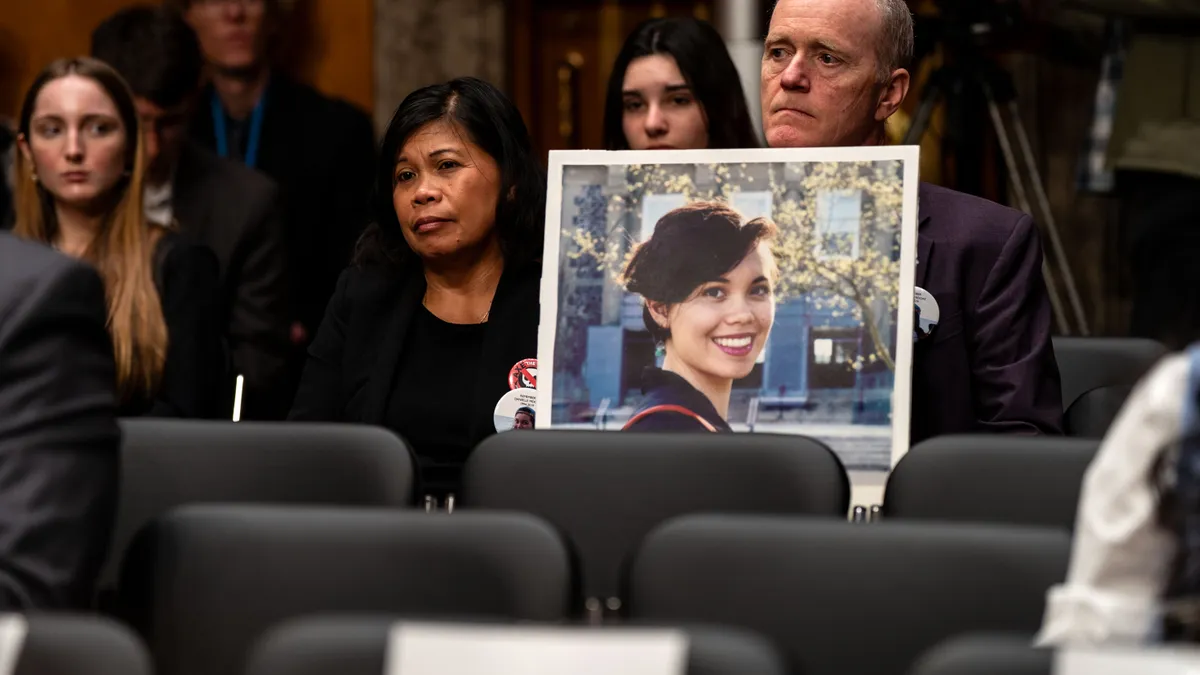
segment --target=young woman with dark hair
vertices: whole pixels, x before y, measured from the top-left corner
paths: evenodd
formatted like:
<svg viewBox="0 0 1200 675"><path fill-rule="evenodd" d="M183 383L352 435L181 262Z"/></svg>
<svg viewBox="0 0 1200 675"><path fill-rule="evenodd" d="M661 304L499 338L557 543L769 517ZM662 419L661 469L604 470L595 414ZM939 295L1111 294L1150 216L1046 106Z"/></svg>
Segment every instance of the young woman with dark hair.
<svg viewBox="0 0 1200 675"><path fill-rule="evenodd" d="M644 297L643 319L649 332L665 351L663 366L646 370L643 383L644 399L627 424L626 430L680 431L689 430L731 431L726 421L733 381L747 376L753 368L771 330L775 312L774 286L778 274L770 244L775 232L774 223L762 218L744 222L741 215L725 204L699 202L671 211L659 220L650 239L638 248L625 269L626 288Z"/></svg>
<svg viewBox="0 0 1200 675"><path fill-rule="evenodd" d="M217 311L218 265L214 253L186 241L170 227L150 222L144 214L142 203L145 162L134 98L126 84L114 70L98 60L84 57L54 61L36 79L25 97L19 120L15 235L45 243L97 267L105 283L108 302L108 326L114 345L121 416L216 417L219 389L228 371Z"/></svg>
<svg viewBox="0 0 1200 675"><path fill-rule="evenodd" d="M604 144L607 150L756 148L759 143L738 73L719 33L708 23L692 18L658 18L641 23L627 39L614 64L605 99Z"/></svg>
<svg viewBox="0 0 1200 675"><path fill-rule="evenodd" d="M519 111L498 89L478 79L464 78L414 91L400 104L385 134L376 171L375 221L360 241L354 265L341 276L315 340L289 419L365 423L389 427L406 438L420 462L423 494L439 497L456 492L464 460L479 441L496 431L492 415L500 398L510 390L509 374L514 364L536 356L546 186Z"/></svg>

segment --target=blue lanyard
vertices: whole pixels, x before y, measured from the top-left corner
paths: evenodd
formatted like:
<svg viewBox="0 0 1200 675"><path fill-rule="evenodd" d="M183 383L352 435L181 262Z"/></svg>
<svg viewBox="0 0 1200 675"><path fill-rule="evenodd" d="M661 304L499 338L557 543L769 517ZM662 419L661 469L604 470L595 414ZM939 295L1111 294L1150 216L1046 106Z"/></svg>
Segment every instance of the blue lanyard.
<svg viewBox="0 0 1200 675"><path fill-rule="evenodd" d="M266 95L265 91L252 111L250 119L250 126L244 161L245 165L252 168L256 165L258 151L263 121ZM229 153L225 111L216 92L212 93L211 103L217 152L221 157L228 157Z"/></svg>

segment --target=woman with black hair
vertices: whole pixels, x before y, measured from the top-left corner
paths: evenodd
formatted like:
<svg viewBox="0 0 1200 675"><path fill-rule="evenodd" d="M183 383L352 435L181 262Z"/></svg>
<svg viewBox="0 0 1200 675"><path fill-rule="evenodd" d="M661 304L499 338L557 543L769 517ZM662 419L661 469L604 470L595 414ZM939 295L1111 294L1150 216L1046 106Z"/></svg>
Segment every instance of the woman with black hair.
<svg viewBox="0 0 1200 675"><path fill-rule="evenodd" d="M406 439L418 457L423 493L437 498L456 492L464 460L479 441L496 431L492 415L500 398L510 391L509 374L514 365L536 356L545 184L519 111L497 88L478 79L464 78L414 91L400 104L385 133L376 173L375 222L360 241L354 264L342 274L315 339L289 419L362 423L390 427Z"/></svg>
<svg viewBox="0 0 1200 675"><path fill-rule="evenodd" d="M627 39L615 62L609 81L605 100L604 143L607 150L756 148L759 143L738 73L719 33L708 23L693 18L658 18L641 23Z"/></svg>
<svg viewBox="0 0 1200 675"><path fill-rule="evenodd" d="M650 239L638 248L625 269L626 289L644 296L643 320L648 330L665 352L662 368L648 368L643 377L644 400L624 428L633 431L732 431L726 421L733 382L750 374L772 329L775 311L774 286L778 274L770 244L776 228L771 221L760 218L744 223L741 215L725 204L697 202L669 212L659 220Z"/></svg>

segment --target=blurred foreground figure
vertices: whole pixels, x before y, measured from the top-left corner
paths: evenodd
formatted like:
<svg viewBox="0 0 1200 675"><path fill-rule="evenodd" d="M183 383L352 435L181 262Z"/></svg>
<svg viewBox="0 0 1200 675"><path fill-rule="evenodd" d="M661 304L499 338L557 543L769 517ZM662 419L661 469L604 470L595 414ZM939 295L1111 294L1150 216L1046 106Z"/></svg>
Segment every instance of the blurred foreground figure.
<svg viewBox="0 0 1200 675"><path fill-rule="evenodd" d="M1107 436L1085 477L1079 505L1072 556L1066 582L1050 590L1039 644L1050 646L1171 641L1200 642L1200 397L1200 345L1193 345L1188 351L1167 357L1137 386Z"/></svg>
<svg viewBox="0 0 1200 675"><path fill-rule="evenodd" d="M35 243L22 241L7 233L0 235L0 486L0 611L55 610L84 610L90 603L95 581L107 552L116 509L120 431L116 422L116 372L111 339L105 327L106 311L104 286L98 274L86 265Z"/></svg>

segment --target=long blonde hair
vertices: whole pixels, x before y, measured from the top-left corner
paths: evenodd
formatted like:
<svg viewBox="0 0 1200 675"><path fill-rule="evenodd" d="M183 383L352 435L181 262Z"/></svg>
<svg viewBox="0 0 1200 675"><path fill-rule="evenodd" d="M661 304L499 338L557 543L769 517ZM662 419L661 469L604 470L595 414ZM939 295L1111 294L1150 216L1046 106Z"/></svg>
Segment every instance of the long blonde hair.
<svg viewBox="0 0 1200 675"><path fill-rule="evenodd" d="M29 143L31 120L39 93L49 82L72 75L88 78L97 83L114 102L125 129L127 141L126 158L127 176L112 189L111 206L84 257L97 268L105 284L108 309L108 329L113 339L118 391L124 402L138 395L149 396L156 391L162 376L168 341L168 334L154 277L153 251L164 230L149 222L143 212L144 163L140 130L133 96L125 82L115 70L95 59L79 57L56 60L40 73L25 97L19 122L19 133ZM51 244L58 230L54 198L36 179L35 168L21 153L17 153L16 174L16 221L14 234L29 239Z"/></svg>

